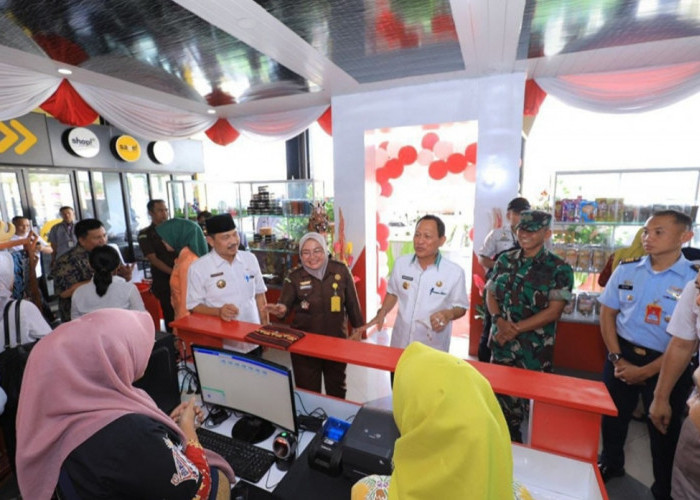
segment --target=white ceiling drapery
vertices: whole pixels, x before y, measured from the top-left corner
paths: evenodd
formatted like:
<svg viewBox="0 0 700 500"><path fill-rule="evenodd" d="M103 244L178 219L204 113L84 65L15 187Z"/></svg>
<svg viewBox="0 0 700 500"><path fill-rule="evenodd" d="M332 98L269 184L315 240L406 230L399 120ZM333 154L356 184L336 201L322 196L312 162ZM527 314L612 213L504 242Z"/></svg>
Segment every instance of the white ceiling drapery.
<svg viewBox="0 0 700 500"><path fill-rule="evenodd" d="M34 71L6 64L0 62L0 120L8 120L22 116L37 108L53 94L60 84L61 78L47 75Z"/></svg>
<svg viewBox="0 0 700 500"><path fill-rule="evenodd" d="M572 106L596 112L611 113L621 113L644 112L670 105L700 91L700 62L692 62L666 66L602 73L594 73L553 77L537 78L536 82L550 95Z"/></svg>

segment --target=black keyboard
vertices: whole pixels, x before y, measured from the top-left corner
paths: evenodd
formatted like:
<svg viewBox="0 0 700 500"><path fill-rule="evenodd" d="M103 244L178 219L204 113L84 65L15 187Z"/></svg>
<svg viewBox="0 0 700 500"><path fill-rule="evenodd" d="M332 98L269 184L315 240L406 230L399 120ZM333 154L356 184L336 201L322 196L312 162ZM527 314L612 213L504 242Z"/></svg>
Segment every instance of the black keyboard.
<svg viewBox="0 0 700 500"><path fill-rule="evenodd" d="M197 433L200 442L203 447L211 450L221 455L232 467L236 476L256 484L275 462L276 458L272 451L265 450L250 443L229 437L203 428L198 428Z"/></svg>

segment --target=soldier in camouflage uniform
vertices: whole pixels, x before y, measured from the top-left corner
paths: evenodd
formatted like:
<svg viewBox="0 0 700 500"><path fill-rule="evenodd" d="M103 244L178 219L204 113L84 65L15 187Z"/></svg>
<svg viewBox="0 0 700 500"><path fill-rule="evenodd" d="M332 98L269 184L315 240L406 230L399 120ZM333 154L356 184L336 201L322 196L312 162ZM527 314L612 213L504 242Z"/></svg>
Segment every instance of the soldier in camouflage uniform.
<svg viewBox="0 0 700 500"><path fill-rule="evenodd" d="M563 260L546 249L544 243L551 235L551 215L544 211L522 211L520 222L517 226L517 237L521 248L504 253L497 260L491 277L487 283L487 306L492 319L491 341L492 363L540 371L551 372L553 356L556 324L566 303L570 300L573 283L573 270ZM499 394L498 398L510 429L512 441L521 441L520 426L527 415L527 400Z"/></svg>

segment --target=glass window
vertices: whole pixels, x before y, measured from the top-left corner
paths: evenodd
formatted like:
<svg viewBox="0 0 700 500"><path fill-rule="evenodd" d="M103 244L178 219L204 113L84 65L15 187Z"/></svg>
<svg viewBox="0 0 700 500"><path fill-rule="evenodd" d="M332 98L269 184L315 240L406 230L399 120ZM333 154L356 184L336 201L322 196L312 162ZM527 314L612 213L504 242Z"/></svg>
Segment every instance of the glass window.
<svg viewBox="0 0 700 500"><path fill-rule="evenodd" d="M21 215L23 211L20 198L18 177L16 173L8 172L0 172L0 220L9 221L16 215Z"/></svg>
<svg viewBox="0 0 700 500"><path fill-rule="evenodd" d="M77 171L77 181L78 195L80 207L80 213L82 214L82 218L95 218L94 204L90 186L89 173L86 171Z"/></svg>
<svg viewBox="0 0 700 500"><path fill-rule="evenodd" d="M148 226L150 222L147 208L147 204L150 200L148 186L147 174L143 173L127 173L126 176L127 183L130 219L131 230L132 234L132 240L136 241L139 230Z"/></svg>
<svg viewBox="0 0 700 500"><path fill-rule="evenodd" d="M93 172L93 179L97 216L104 225L108 236L108 242L117 244L122 254L128 255L128 243L126 239L126 221L124 209L122 189L119 173L109 172Z"/></svg>
<svg viewBox="0 0 700 500"><path fill-rule="evenodd" d="M150 174L151 188L151 199L161 199L167 202L168 196L167 186L166 184L172 177L168 174Z"/></svg>
<svg viewBox="0 0 700 500"><path fill-rule="evenodd" d="M40 227L47 221L55 219L59 217L59 210L61 206L68 206L75 207L70 177L70 173L59 173L39 172L35 171L28 174L29 186L31 201L31 205L34 210L34 217L37 225Z"/></svg>

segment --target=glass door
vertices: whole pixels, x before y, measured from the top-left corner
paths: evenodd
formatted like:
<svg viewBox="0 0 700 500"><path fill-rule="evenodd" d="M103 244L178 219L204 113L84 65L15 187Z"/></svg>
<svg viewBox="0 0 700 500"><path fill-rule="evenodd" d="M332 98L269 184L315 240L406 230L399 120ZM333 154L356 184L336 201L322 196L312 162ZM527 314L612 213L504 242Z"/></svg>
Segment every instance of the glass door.
<svg viewBox="0 0 700 500"><path fill-rule="evenodd" d="M80 207L80 213L82 218L94 218L96 217L93 197L90 182L89 172L85 171L76 171L78 196Z"/></svg>
<svg viewBox="0 0 700 500"><path fill-rule="evenodd" d="M92 172L95 202L97 217L103 224L107 233L109 243L117 244L124 258L130 257L129 244L127 238L127 230L124 199L121 182L120 174L115 172Z"/></svg>
<svg viewBox="0 0 700 500"><path fill-rule="evenodd" d="M75 209L76 205L70 172L62 172L29 170L27 175L30 199L29 204L34 209L33 217L39 229L48 221L59 218L59 209L63 206L69 206Z"/></svg>
<svg viewBox="0 0 700 500"><path fill-rule="evenodd" d="M8 172L0 172L0 220L6 222L10 222L13 217L19 215L23 215L23 211L19 186L19 176L17 172Z"/></svg>
<svg viewBox="0 0 700 500"><path fill-rule="evenodd" d="M168 196L167 182L171 180L170 174L150 174L151 195L151 199L161 199L167 202Z"/></svg>

